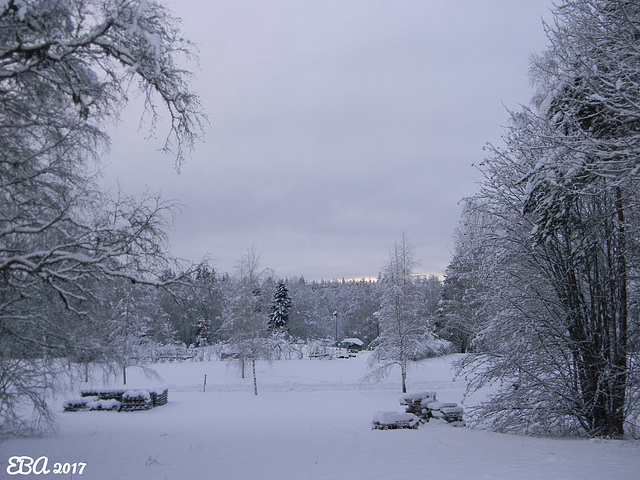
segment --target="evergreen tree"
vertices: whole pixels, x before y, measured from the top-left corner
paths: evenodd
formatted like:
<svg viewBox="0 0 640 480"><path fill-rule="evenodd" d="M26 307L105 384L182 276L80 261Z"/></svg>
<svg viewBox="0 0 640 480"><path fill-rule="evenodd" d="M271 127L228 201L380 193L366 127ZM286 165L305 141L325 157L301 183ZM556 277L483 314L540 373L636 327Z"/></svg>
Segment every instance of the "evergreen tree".
<svg viewBox="0 0 640 480"><path fill-rule="evenodd" d="M196 325L196 341L195 345L198 347L208 346L210 342L211 334L211 328L210 321L205 318L200 318Z"/></svg>
<svg viewBox="0 0 640 480"><path fill-rule="evenodd" d="M491 303L487 297L488 283L488 276L497 258L490 249L491 243L486 241L491 231L491 217L485 216L472 199L467 199L463 209L461 222L454 235L455 245L452 259L446 270L442 294L437 314L438 335L452 342L460 352L465 353L473 349L475 337L490 314L488 310Z"/></svg>
<svg viewBox="0 0 640 480"><path fill-rule="evenodd" d="M268 324L269 329L274 332L288 332L288 322L292 304L289 292L284 281L280 281L277 285L274 294L272 303L270 309L270 316Z"/></svg>

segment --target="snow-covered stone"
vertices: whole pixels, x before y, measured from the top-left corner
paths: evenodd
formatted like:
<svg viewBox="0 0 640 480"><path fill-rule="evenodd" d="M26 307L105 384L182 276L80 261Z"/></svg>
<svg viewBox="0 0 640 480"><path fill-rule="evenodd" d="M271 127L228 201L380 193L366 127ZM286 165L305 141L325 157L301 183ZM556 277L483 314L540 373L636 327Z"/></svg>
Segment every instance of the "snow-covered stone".
<svg viewBox="0 0 640 480"><path fill-rule="evenodd" d="M427 400L431 402L435 401L437 392L433 391L425 391L412 393L407 394L400 398L400 405L408 405Z"/></svg>
<svg viewBox="0 0 640 480"><path fill-rule="evenodd" d="M419 422L419 418L416 415L408 413L402 413L390 411L380 411L375 414L373 420L373 428L376 429L401 428L416 428Z"/></svg>

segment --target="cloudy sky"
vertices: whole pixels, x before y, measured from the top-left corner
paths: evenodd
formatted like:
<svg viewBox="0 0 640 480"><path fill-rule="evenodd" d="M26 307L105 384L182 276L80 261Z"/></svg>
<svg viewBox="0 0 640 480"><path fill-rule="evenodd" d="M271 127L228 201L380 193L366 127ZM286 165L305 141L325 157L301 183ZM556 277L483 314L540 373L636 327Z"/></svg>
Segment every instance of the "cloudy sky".
<svg viewBox="0 0 640 480"><path fill-rule="evenodd" d="M546 43L541 19L550 20L551 0L268 0L254 1L232 0L175 0L168 4L183 21L184 33L200 47L199 66L190 65L196 75L194 85L212 122L204 139L178 176L170 159L157 152L158 143L144 139L132 118L139 114L134 105L127 112L123 122L114 132L105 172L108 182L117 178L124 191L161 190L164 197L179 200L184 206L171 232L170 249L174 255L196 261L207 255L218 270L232 272L244 249L254 246L264 266L273 268L279 277L303 276L308 279L375 277L394 243L405 233L422 261L420 272L441 274L450 260L453 231L459 220L461 198L473 193L479 174L472 164L482 161L485 142L498 143L510 109L528 103L531 94L528 73L530 55L542 50Z"/></svg>

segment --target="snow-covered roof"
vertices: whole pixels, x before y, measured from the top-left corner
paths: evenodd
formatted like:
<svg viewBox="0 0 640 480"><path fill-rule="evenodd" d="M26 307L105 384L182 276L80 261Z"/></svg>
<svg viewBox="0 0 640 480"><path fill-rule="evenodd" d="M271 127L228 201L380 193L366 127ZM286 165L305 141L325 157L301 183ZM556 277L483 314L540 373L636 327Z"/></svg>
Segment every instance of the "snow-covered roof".
<svg viewBox="0 0 640 480"><path fill-rule="evenodd" d="M357 338L346 338L348 339L344 339L341 343L346 344L351 344L361 346L365 345L363 344L365 343L361 340Z"/></svg>

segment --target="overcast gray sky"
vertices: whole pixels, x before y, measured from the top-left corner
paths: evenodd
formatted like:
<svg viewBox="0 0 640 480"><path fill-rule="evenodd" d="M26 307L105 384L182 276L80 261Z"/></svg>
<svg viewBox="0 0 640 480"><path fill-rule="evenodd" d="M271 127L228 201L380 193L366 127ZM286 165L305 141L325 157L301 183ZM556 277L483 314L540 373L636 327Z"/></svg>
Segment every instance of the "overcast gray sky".
<svg viewBox="0 0 640 480"><path fill-rule="evenodd" d="M218 270L232 272L244 248L255 246L265 267L272 267L279 277L303 276L308 279L376 277L392 246L405 232L423 263L419 272L442 274L451 257L453 231L459 220L461 198L473 193L478 173L471 164L481 162L485 142L498 143L509 115L505 109L528 103L531 95L528 73L530 55L541 51L546 44L541 18L550 20L551 0L361 0L275 0L265 1L218 0L175 0L168 4L183 21L185 35L200 46L200 61L194 85L212 122L206 137L178 176L170 158L157 153L157 143L145 140L128 117L140 114L132 106L113 136L106 177L118 179L124 191L161 190L164 197L181 201L185 207L172 228L170 250L174 255L196 261L207 255Z"/></svg>

